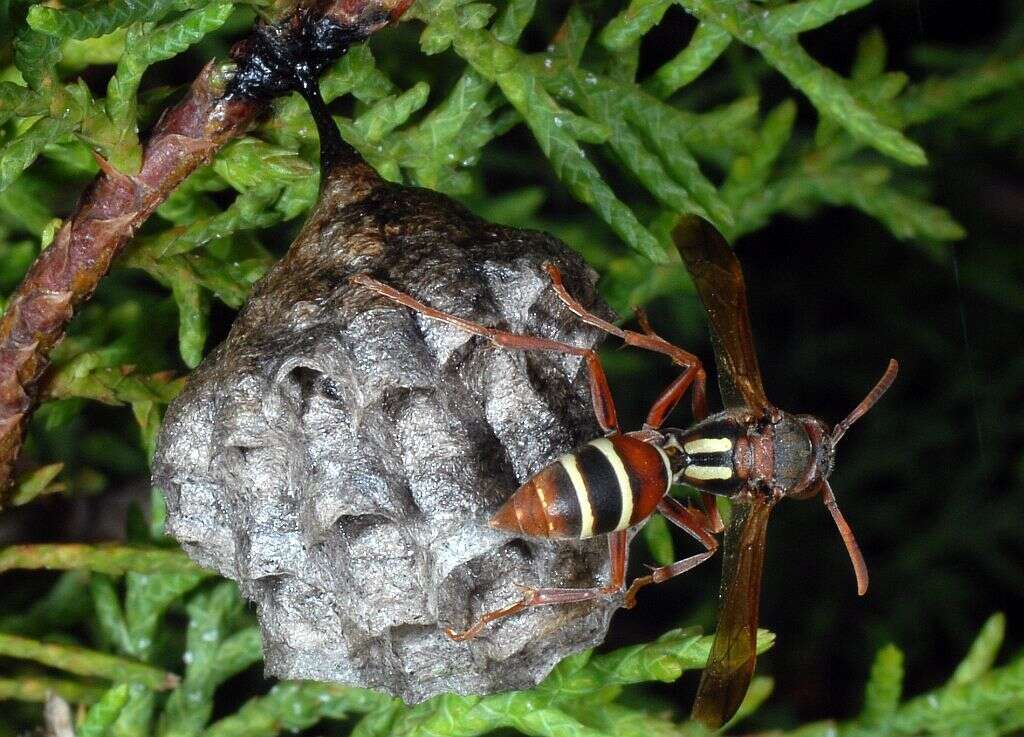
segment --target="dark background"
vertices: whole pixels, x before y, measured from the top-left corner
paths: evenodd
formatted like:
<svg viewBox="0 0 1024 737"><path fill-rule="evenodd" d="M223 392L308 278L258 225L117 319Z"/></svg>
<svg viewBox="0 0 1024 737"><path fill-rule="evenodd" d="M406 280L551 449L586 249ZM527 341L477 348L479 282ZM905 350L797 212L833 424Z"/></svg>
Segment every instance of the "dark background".
<svg viewBox="0 0 1024 737"><path fill-rule="evenodd" d="M911 131L928 151L934 173L932 201L949 209L969 234L954 246L931 247L897 241L879 223L851 210L827 209L804 221L777 216L770 226L735 243L746 274L756 340L767 394L780 408L814 414L833 424L846 415L879 378L890 356L900 361L900 375L890 393L843 439L831 484L868 560L872 587L858 599L852 570L830 517L819 501L780 503L770 521L761 613L762 625L778 634L777 644L760 662L758 672L775 677L776 690L753 724L783 727L818 718L852 716L859 710L871 660L879 647L893 641L907 653L906 693L913 694L944 683L986 618L998 609L1008 614L1008 653L1024 642L1024 545L1020 532L1024 502L1024 355L1024 259L1020 251L1024 220L1024 134L1001 140L967 124L945 121ZM997 3L895 2L859 11L803 39L813 56L843 72L860 35L874 26L881 28L890 47L889 68L912 70L923 45L987 50L1013 19L1015 8ZM720 563L716 561L641 595L639 608L616 615L608 646L647 640L671 626L714 625L709 591L716 590ZM674 376L670 367L646 356L627 362L614 355L612 383L624 425L638 426L649 403ZM713 363L705 329L686 320L690 297L651 304L648 310L658 331ZM673 690L686 703L696 685L696 677L682 680ZM690 22L681 14L668 16L683 30ZM677 547L690 555L692 545L677 536ZM814 115L804 106L801 119L811 124Z"/></svg>
<svg viewBox="0 0 1024 737"><path fill-rule="evenodd" d="M785 410L816 414L831 424L845 416L874 384L892 356L901 362L900 377L885 399L845 437L832 484L867 558L872 578L867 597L857 598L853 573L831 519L819 501L780 504L770 522L761 622L779 635L775 648L760 660L759 673L774 676L777 690L749 727L783 727L823 717L850 717L858 711L872 657L880 646L893 641L907 652L907 694L915 694L945 681L988 616L999 609L1008 613L1008 653L1024 642L1024 546L1019 530L1024 518L1024 286L1024 259L1020 251L1024 220L1024 104L1000 117L978 109L910 131L929 153L931 200L947 208L969 233L956 246L900 242L869 217L847 209L824 209L805 219L775 217L769 226L735 243L747 276L751 310L768 397ZM976 3L895 0L875 3L802 38L813 57L846 74L859 38L878 26L889 44L889 67L923 78L926 49L985 54L1012 28L1024 38L1021 2ZM128 452L115 462L105 458L106 492L79 500L50 499L4 517L0 540L107 539L120 533L126 501L148 494L144 456ZM718 559L690 574L641 594L638 608L616 615L606 648L653 639L672 626L713 625ZM597 219L567 194L521 126L487 148L481 169L488 194L495 196L540 184L547 198L539 216L557 232ZM651 401L676 374L662 359L610 347L604 352L623 427L639 427ZM126 411L92 406L46 448L35 448L43 457L90 459L90 445L133 433ZM714 364L696 298L682 293L647 306L658 332ZM643 43L643 69L652 69L680 47L695 23L676 7ZM801 104L798 128L812 132L816 113L777 74L764 75L762 110L791 95ZM526 43L542 49L567 3L552 2L530 27ZM193 75L211 48L196 50L194 69L176 59L157 81L182 83ZM422 75L395 56L380 61L403 88ZM35 574L10 581L26 603L50 582ZM697 679L691 676L663 690L677 704L689 704ZM151 289L122 271L100 290L98 304L116 288ZM164 302L152 325L173 340L176 315ZM393 50L406 42L415 59L416 28L402 26L388 42ZM211 346L226 333L233 313L217 306ZM708 78L726 78L735 59L718 61ZM634 543L634 566L650 560L641 541ZM695 552L689 541L676 537L680 554ZM619 180L617 193L636 186Z"/></svg>

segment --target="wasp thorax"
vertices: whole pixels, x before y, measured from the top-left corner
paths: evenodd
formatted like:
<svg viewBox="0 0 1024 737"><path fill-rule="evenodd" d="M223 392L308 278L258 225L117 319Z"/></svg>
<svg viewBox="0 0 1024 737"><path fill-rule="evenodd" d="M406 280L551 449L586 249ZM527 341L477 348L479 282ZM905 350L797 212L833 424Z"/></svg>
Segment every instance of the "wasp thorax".
<svg viewBox="0 0 1024 737"><path fill-rule="evenodd" d="M687 431L677 430L666 430L662 447L670 460L674 482L684 484L716 494L731 494L746 482L749 449L745 439L745 428L730 415L722 413L699 423Z"/></svg>

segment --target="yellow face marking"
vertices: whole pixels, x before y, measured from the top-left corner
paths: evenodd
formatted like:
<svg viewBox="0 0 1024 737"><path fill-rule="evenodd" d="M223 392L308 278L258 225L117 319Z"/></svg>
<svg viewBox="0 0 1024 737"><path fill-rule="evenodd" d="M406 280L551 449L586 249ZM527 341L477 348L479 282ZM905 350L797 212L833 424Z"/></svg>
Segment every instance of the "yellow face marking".
<svg viewBox="0 0 1024 737"><path fill-rule="evenodd" d="M686 443L683 448L687 454L701 454L725 452L731 450L733 446L732 441L728 438L701 438Z"/></svg>
<svg viewBox="0 0 1024 737"><path fill-rule="evenodd" d="M713 480L717 479L726 480L732 477L733 469L728 466L702 466L690 465L684 471L684 475L694 479L703 480Z"/></svg>
<svg viewBox="0 0 1024 737"><path fill-rule="evenodd" d="M603 454L610 464L615 474L621 497L621 511L620 518L615 529L616 531L628 528L633 511L633 492L627 471L612 442L607 439L602 438L591 441L589 444L596 448Z"/></svg>
<svg viewBox="0 0 1024 737"><path fill-rule="evenodd" d="M594 518L587 489L575 456L570 453L562 456L559 460L568 474L575 490L581 515L581 525L580 538L585 539L593 536Z"/></svg>

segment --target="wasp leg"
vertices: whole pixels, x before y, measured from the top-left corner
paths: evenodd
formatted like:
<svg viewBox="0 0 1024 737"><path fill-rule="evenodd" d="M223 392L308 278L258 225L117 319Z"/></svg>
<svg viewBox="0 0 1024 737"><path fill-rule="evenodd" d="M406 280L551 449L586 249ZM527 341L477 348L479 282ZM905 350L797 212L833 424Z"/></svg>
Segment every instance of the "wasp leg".
<svg viewBox="0 0 1024 737"><path fill-rule="evenodd" d="M653 405L644 428L657 429L692 384L694 389L691 401L694 416L702 419L707 416L706 393L706 374L698 357L681 348L667 342L651 330L645 316L640 320L644 333L620 328L586 310L565 288L560 271L553 264L547 263L545 268L551 279L555 292L567 307L583 321L623 340L626 344L666 355L685 371Z"/></svg>
<svg viewBox="0 0 1024 737"><path fill-rule="evenodd" d="M630 609L634 606L637 591L647 585L660 583L690 570L714 555L718 547L718 542L701 518L672 497L666 495L658 505L658 511L670 521L685 531L705 546L706 552L694 555L669 565L652 569L649 575L634 580L626 593L623 606Z"/></svg>
<svg viewBox="0 0 1024 737"><path fill-rule="evenodd" d="M352 276L351 281L366 287L427 317L456 326L470 333L486 338L497 346L512 350L536 350L558 352L582 357L587 365L591 389L591 397L597 421L604 432L617 434L619 430L615 406L603 367L595 351L544 338L517 334L493 328L429 307L407 294L399 291L364 274Z"/></svg>
<svg viewBox="0 0 1024 737"><path fill-rule="evenodd" d="M721 518L717 505L717 500L716 495L708 492L701 492L700 494L704 517L707 529L714 533L721 533L724 529L724 524Z"/></svg>
<svg viewBox="0 0 1024 737"><path fill-rule="evenodd" d="M686 391L685 373L664 391L651 407L645 425L655 429L659 428ZM724 531L724 525L718 510L715 495L707 492L701 492L701 499L708 528L713 532L718 533ZM702 376L699 380L695 380L693 386L693 411L694 419L699 422L707 418L706 385ZM661 339L651 326L645 310L638 307L633 309L639 324L646 335Z"/></svg>
<svg viewBox="0 0 1024 737"><path fill-rule="evenodd" d="M606 587L578 589L536 589L525 587L525 596L518 602L507 607L484 614L469 628L461 632L446 628L445 633L454 641L466 641L474 638L490 623L532 607L549 605L574 603L599 599L619 594L624 588L628 554L628 538L626 530L609 534L609 551L611 562L611 574L609 583Z"/></svg>

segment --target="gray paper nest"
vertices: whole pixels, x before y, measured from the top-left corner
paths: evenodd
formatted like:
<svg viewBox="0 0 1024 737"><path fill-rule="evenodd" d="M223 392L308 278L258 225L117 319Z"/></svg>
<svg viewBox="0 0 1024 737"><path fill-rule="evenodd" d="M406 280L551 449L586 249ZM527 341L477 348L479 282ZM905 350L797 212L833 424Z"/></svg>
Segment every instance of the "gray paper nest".
<svg viewBox="0 0 1024 737"><path fill-rule="evenodd" d="M440 628L464 628L483 612L516 600L515 583L580 587L604 583L607 572L606 540L551 542L517 539L486 527L486 520L522 482L561 453L599 434L590 404L586 372L577 357L537 352L508 352L450 326L428 320L348 282L349 275L366 272L440 309L509 329L592 347L602 336L579 322L558 300L541 265L549 259L563 271L568 288L586 305L595 304L594 272L550 235L490 225L437 193L384 184L368 168L333 180L286 257L256 286L225 342L211 353L167 412L155 459L154 482L166 492L170 531L197 562L239 582L243 593L255 603L262 628L267 672L280 677L334 681L383 689L413 703L443 692L483 694L532 686L566 655L601 642L613 609L608 603L539 607L490 627L477 640L455 644Z"/></svg>

